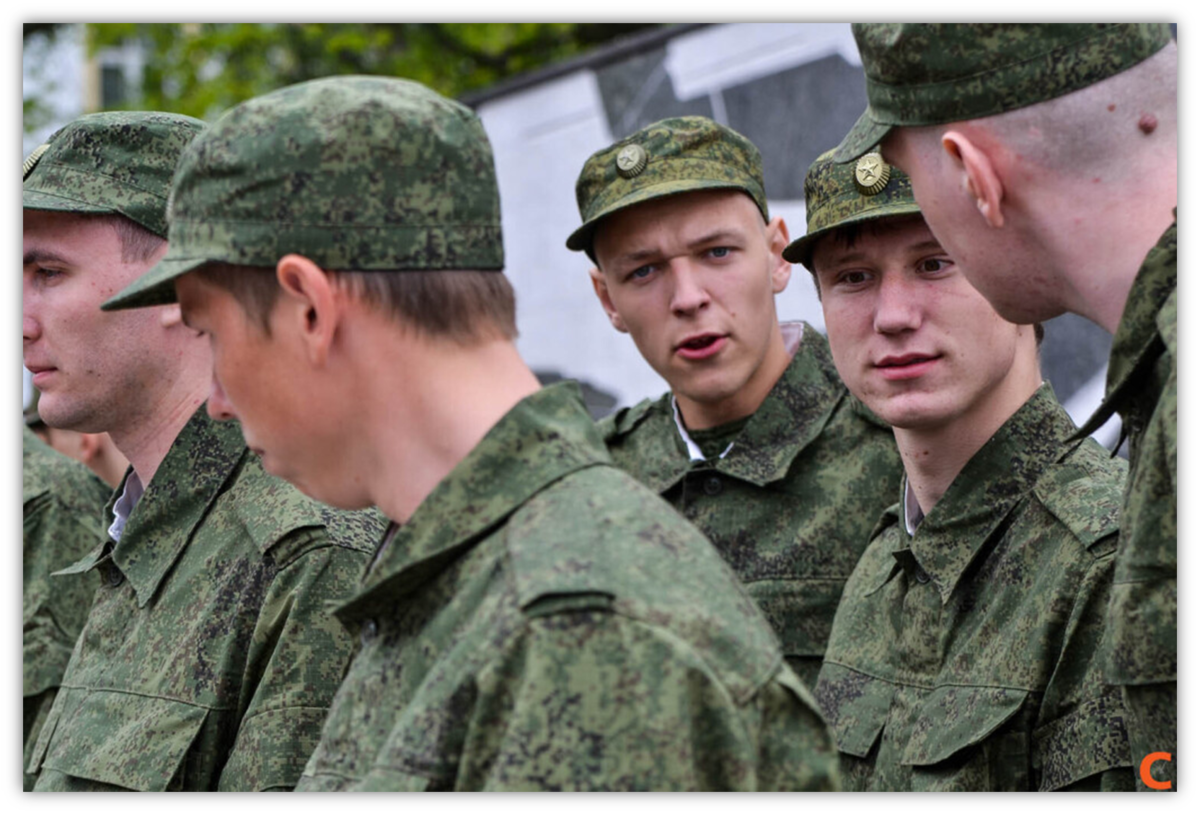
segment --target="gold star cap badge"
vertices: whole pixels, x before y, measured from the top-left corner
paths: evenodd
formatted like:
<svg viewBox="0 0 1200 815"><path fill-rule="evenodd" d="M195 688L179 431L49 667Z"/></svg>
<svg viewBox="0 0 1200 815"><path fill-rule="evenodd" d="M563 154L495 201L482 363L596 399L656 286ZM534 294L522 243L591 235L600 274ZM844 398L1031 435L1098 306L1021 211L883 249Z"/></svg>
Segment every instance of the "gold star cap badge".
<svg viewBox="0 0 1200 815"><path fill-rule="evenodd" d="M891 173L890 167L882 158L881 154L877 152L873 152L863 155L857 162L854 172L854 181L860 193L867 196L872 196L882 191L888 183Z"/></svg>
<svg viewBox="0 0 1200 815"><path fill-rule="evenodd" d="M645 169L648 159L645 149L637 144L630 144L621 149L616 156L617 173L624 178L632 178L638 175Z"/></svg>
<svg viewBox="0 0 1200 815"><path fill-rule="evenodd" d="M46 152L49 147L49 143L43 143L32 152L23 162L23 180L28 177L30 173L36 166L42 155Z"/></svg>

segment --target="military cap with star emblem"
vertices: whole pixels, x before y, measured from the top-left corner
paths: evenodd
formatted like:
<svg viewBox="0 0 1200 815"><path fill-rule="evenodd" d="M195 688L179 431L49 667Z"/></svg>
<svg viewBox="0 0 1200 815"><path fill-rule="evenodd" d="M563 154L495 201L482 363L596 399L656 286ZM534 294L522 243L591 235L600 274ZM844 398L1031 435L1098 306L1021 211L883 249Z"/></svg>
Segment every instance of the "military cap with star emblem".
<svg viewBox="0 0 1200 815"><path fill-rule="evenodd" d="M604 218L622 209L661 197L699 190L720 189L739 189L751 196L766 221L769 216L763 181L761 153L745 136L706 117L688 116L660 120L594 154L587 160L576 182L576 197L583 224L570 235L566 243L568 249L591 253L595 228Z"/></svg>

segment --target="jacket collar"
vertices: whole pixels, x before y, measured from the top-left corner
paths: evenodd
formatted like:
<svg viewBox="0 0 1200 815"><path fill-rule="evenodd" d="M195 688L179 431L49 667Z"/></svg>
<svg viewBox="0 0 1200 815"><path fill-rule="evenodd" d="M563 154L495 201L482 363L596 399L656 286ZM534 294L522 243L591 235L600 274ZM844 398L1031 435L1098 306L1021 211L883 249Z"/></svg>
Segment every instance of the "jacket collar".
<svg viewBox="0 0 1200 815"><path fill-rule="evenodd" d="M545 387L522 400L493 426L477 446L435 487L404 525L390 528L384 544L368 572L358 595L336 610L342 619L355 618L384 594L391 601L416 589L548 485L575 471L611 461L598 430L585 407L577 383L565 382Z"/></svg>
<svg viewBox="0 0 1200 815"><path fill-rule="evenodd" d="M910 539L900 522L901 542L907 541L915 559L936 584L943 602L947 602L962 576L979 554L1004 532L1008 515L1033 488L1044 469L1069 451L1065 443L1075 431L1075 426L1056 399L1049 384L1045 382L1034 394L967 463L938 502L926 516Z"/></svg>
<svg viewBox="0 0 1200 815"><path fill-rule="evenodd" d="M145 607L185 548L219 492L247 452L240 429L236 423L217 423L207 416L206 407L202 405L180 432L127 521L119 543L109 541L63 572L71 573L89 570L109 556L136 592L138 607ZM124 481L110 500L104 517L112 517L112 507L124 486Z"/></svg>
<svg viewBox="0 0 1200 815"><path fill-rule="evenodd" d="M1155 362L1161 352L1157 317L1165 302L1177 288L1177 223L1172 223L1147 256L1134 281L1114 338L1108 365L1105 399L1073 438L1085 438L1095 432L1116 412L1124 413L1140 394L1139 381L1143 372Z"/></svg>
<svg viewBox="0 0 1200 815"><path fill-rule="evenodd" d="M826 338L806 323L786 323L782 326L794 349L790 363L731 447L718 459L693 461L684 429L676 423L670 393L662 398L663 409L655 411L646 421L655 423L644 431L669 441L647 464L644 474L645 483L660 494L674 486L695 466L707 466L741 480L760 486L782 479L799 453L820 435L839 403L850 397L836 372Z"/></svg>

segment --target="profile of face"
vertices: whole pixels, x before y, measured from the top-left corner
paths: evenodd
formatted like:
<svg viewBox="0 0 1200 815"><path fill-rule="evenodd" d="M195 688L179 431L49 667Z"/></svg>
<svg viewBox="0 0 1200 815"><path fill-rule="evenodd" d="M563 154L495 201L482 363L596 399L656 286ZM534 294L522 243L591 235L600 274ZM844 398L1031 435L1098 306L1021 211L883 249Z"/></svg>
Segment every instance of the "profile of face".
<svg viewBox="0 0 1200 815"><path fill-rule="evenodd" d="M1002 202L982 203L979 191L982 183L970 179L962 157L943 146L939 133L935 128L893 128L881 145L883 157L910 176L914 196L933 234L956 261L961 272L1002 317L1017 323L1032 323L1051 319L1065 311L1056 295L1052 273L1040 263L1041 254L1021 235L1012 222L1001 217Z"/></svg>
<svg viewBox="0 0 1200 815"><path fill-rule="evenodd" d="M306 349L283 318L278 304L271 316L269 331L252 318L233 294L192 271L176 280L176 292L185 325L208 338L212 351L213 377L206 410L215 421L238 420L248 448L260 458L265 470L292 483L308 496L340 508L355 509L370 505L359 476L346 472L347 424L331 408L344 402L323 388L313 386Z"/></svg>
<svg viewBox="0 0 1200 815"><path fill-rule="evenodd" d="M813 265L820 287L827 332L836 367L849 389L883 420L898 428L936 430L1020 405L1027 397L1030 378L1037 379L1036 344L1033 327L1010 324L971 286L919 216L904 216L868 223L851 245L833 233L819 240L813 250Z"/></svg>
<svg viewBox="0 0 1200 815"><path fill-rule="evenodd" d="M752 413L788 362L779 337L774 296L786 288L792 268L780 255L788 241L787 228L778 217L767 224L750 196L734 190L686 192L656 199L618 211L602 221L595 235L594 250L599 267L591 273L596 294L615 328L630 334L643 357L668 383L687 415L689 403L700 407L699 412L736 418ZM738 407L747 400L748 410Z"/></svg>
<svg viewBox="0 0 1200 815"><path fill-rule="evenodd" d="M23 362L33 375L33 384L41 393L38 410L47 425L85 432L114 431L139 420L150 388L169 374L171 360L162 353L163 323L167 307L102 313L100 305L150 268L166 250L166 245L145 260L125 260L121 239L111 220L100 216L25 209L23 213Z"/></svg>

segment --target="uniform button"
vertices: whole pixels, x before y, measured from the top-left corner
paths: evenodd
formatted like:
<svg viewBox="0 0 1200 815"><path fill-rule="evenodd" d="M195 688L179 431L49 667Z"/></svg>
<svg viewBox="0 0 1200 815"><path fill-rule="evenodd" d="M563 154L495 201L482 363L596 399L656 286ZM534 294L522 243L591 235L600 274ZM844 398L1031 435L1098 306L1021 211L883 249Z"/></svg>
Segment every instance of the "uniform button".
<svg viewBox="0 0 1200 815"><path fill-rule="evenodd" d="M117 568L109 568L107 571L107 581L110 586L115 588L121 585L124 579L123 574Z"/></svg>
<svg viewBox="0 0 1200 815"><path fill-rule="evenodd" d="M704 480L703 488L706 495L713 496L719 495L723 489L723 483L719 476L713 475Z"/></svg>
<svg viewBox="0 0 1200 815"><path fill-rule="evenodd" d="M378 625L375 619L369 617L363 624L361 630L361 639L364 645L375 638L378 632Z"/></svg>
<svg viewBox="0 0 1200 815"><path fill-rule="evenodd" d="M914 576L918 583L925 584L930 581L930 576L924 569L919 566L916 566Z"/></svg>

